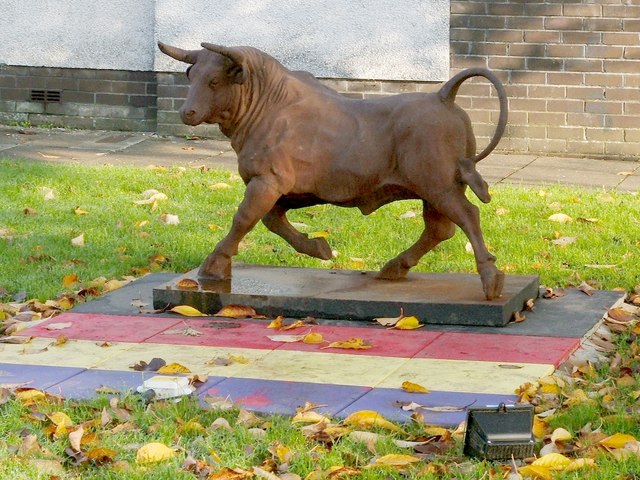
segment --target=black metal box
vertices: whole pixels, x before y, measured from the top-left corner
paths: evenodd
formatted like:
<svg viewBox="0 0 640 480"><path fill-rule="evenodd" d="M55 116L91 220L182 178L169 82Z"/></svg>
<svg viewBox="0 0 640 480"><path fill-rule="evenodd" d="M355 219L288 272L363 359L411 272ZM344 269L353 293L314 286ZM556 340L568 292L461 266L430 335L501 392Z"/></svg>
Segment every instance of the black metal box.
<svg viewBox="0 0 640 480"><path fill-rule="evenodd" d="M467 414L467 424L464 445L464 455L482 458L489 460L497 460L515 458L525 458L533 455L535 442L532 434L533 418L533 407L529 405L509 405L501 404L497 406L475 407L469 408Z"/></svg>

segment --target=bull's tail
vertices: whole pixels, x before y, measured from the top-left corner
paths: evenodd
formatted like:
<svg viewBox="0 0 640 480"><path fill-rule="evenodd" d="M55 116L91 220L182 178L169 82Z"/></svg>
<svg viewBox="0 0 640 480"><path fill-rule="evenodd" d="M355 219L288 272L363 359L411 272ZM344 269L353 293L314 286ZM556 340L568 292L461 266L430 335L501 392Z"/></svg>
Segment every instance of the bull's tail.
<svg viewBox="0 0 640 480"><path fill-rule="evenodd" d="M487 156L494 150L501 138L506 127L508 115L508 102L506 92L504 87L498 78L489 70L482 68L469 68L458 73L444 84L441 88L438 93L443 102L448 103L453 103L460 85L466 80L473 77L478 76L484 77L492 83L497 91L500 108L499 120L494 134L489 144L485 147L483 151L470 158L475 163L483 159Z"/></svg>
<svg viewBox="0 0 640 480"><path fill-rule="evenodd" d="M489 70L482 68L472 68L461 71L444 84L439 91L438 94L443 102L453 104L455 97L460 86L464 81L472 77L479 76L483 77L490 81L494 86L498 94L500 109L499 119L493 136L490 142L480 153L468 158L461 159L458 166L459 175L462 182L468 185L481 201L486 203L490 201L490 196L487 184L477 171L475 165L479 161L485 158L494 150L501 138L506 128L508 113L508 101L504 87L498 78Z"/></svg>

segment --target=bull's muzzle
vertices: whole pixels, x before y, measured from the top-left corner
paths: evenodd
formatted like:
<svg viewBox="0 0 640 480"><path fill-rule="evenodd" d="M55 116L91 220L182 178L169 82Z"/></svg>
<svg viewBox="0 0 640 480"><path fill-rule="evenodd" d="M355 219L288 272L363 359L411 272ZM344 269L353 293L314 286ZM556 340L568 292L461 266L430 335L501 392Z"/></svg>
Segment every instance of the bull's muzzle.
<svg viewBox="0 0 640 480"><path fill-rule="evenodd" d="M181 118L182 122L187 125L194 126L198 125L198 124L202 123L201 115L200 115L193 109L185 105L179 111Z"/></svg>

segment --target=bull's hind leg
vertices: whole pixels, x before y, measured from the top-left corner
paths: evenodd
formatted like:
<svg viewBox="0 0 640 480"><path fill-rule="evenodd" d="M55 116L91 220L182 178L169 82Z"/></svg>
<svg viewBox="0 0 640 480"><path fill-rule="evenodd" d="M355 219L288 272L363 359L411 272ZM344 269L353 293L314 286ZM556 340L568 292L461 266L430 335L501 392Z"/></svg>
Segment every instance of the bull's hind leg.
<svg viewBox="0 0 640 480"><path fill-rule="evenodd" d="M500 296L504 281L504 274L495 265L495 257L487 250L480 227L479 214L478 208L467 200L463 190L453 190L441 196L435 207L460 227L465 233L473 247L477 268L480 275L486 300L491 300Z"/></svg>
<svg viewBox="0 0 640 480"><path fill-rule="evenodd" d="M421 257L441 242L452 237L455 232L455 224L445 216L440 213L431 207L428 203L423 201L423 216L425 228L420 237L413 245L394 258L387 262L379 273L378 278L393 280L403 278L407 275L408 271L418 263Z"/></svg>
<svg viewBox="0 0 640 480"><path fill-rule="evenodd" d="M305 234L298 231L291 225L286 217L286 209L276 204L262 219L265 226L271 231L282 237L285 240L297 251L301 253L325 260L332 259L332 251L326 239L322 238L317 238L311 239Z"/></svg>

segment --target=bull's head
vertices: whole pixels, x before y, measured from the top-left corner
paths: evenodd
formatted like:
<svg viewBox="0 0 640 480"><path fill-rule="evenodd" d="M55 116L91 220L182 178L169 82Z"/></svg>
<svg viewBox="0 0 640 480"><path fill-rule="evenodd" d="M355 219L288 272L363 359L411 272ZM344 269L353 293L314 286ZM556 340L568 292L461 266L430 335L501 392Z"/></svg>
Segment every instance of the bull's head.
<svg viewBox="0 0 640 480"><path fill-rule="evenodd" d="M236 49L207 43L203 43L204 50L185 50L158 42L158 46L162 52L179 61L190 64L186 71L190 86L186 101L180 109L181 120L186 124L194 126L203 123L217 123L224 124L232 117L235 106L234 97L240 85L244 83L246 78L246 70L241 53Z"/></svg>

